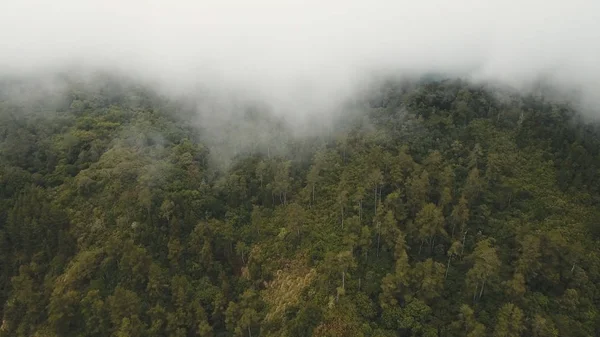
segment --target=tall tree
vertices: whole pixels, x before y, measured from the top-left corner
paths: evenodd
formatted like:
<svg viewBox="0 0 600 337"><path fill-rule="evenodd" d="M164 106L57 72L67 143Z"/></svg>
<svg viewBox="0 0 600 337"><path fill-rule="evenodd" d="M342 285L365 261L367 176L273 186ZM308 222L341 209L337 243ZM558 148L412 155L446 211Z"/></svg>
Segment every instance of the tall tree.
<svg viewBox="0 0 600 337"><path fill-rule="evenodd" d="M521 309L511 303L507 303L502 306L499 310L497 316L495 328L493 333L494 337L519 337L524 329L523 320L523 313Z"/></svg>
<svg viewBox="0 0 600 337"><path fill-rule="evenodd" d="M482 297L486 283L492 278L496 276L501 265L501 261L498 259L496 248L492 246L492 242L491 239L486 239L478 242L472 254L467 258L473 262L473 265L467 273L466 278L467 287L472 291L474 300L479 299Z"/></svg>

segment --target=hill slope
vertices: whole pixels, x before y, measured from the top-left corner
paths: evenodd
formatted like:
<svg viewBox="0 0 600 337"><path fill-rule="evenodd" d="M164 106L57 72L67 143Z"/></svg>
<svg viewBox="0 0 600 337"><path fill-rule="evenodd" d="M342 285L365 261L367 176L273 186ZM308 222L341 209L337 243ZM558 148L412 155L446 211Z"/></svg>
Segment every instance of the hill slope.
<svg viewBox="0 0 600 337"><path fill-rule="evenodd" d="M600 131L596 125L584 123L570 107L452 80L410 85L388 84L348 108L361 113L346 114L326 135L295 138L288 126L267 114L247 114L220 141L241 131L237 126L260 126L258 134L268 133L275 139L241 141L226 170L217 165L221 149L208 131L192 126L193 114L186 104L167 100L138 86L107 81L93 86L70 83L61 92L39 93L38 100L16 100L5 83L0 110L0 296L2 321L0 336L510 336L600 336L600 229L598 204L600 200Z"/></svg>

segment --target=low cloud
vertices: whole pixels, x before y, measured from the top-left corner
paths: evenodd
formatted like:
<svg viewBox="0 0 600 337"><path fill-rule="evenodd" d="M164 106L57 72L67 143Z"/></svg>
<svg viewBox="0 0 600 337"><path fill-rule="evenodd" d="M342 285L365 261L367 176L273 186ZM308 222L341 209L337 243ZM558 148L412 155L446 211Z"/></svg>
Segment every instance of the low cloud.
<svg viewBox="0 0 600 337"><path fill-rule="evenodd" d="M600 77L600 19L600 3L591 0L555 1L524 0L456 1L428 0L419 1L313 0L174 0L4 0L0 4L0 73L27 74L65 67L106 68L159 83L163 89L178 92L201 86L225 96L229 92L244 93L265 100L277 111L292 119L321 114L353 92L370 73L418 74L424 72L438 72L470 78L474 80L497 81L517 87L525 87L544 76L562 85L580 90L588 100L594 100Z"/></svg>

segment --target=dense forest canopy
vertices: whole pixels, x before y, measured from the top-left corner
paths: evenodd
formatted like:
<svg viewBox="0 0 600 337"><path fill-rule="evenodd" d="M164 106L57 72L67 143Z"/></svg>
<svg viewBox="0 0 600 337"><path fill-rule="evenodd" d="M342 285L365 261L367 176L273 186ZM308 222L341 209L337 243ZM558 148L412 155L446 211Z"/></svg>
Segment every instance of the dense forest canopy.
<svg viewBox="0 0 600 337"><path fill-rule="evenodd" d="M303 135L282 117L255 103L218 126L201 124L196 115L197 101L165 98L142 85L106 75L84 83L65 77L60 88L29 80L2 80L0 89L0 336L175 336L380 336L600 336L600 127L582 118L572 107L540 95L525 95L459 80L386 81L346 105L347 112L318 133Z"/></svg>

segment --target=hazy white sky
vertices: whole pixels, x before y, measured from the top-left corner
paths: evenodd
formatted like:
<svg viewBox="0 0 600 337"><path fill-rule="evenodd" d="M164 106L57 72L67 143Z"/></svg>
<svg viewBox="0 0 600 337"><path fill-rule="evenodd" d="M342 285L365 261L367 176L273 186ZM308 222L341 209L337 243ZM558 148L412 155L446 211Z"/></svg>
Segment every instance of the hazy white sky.
<svg viewBox="0 0 600 337"><path fill-rule="evenodd" d="M18 72L77 62L97 66L115 66L142 74L160 76L174 83L209 82L258 89L284 100L302 90L328 97L343 89L365 71L384 69L458 71L469 71L475 76L519 82L530 79L541 71L552 71L565 81L596 89L600 75L600 1L594 0L477 0L393 0L195 0L0 0L0 70Z"/></svg>

